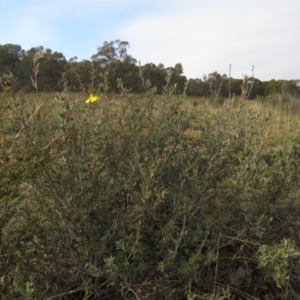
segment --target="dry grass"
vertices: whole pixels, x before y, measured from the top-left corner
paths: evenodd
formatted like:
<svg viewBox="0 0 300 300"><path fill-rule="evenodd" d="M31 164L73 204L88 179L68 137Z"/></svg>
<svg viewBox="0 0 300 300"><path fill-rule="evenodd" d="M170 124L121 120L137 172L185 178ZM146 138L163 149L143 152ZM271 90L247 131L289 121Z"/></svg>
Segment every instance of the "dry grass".
<svg viewBox="0 0 300 300"><path fill-rule="evenodd" d="M285 142L289 140L293 140L299 129L299 122L300 106L294 105L284 105L277 103L264 101L253 100L244 102L242 113L247 120L251 111L257 114L261 114L265 115L269 122L268 128L270 137L269 146L277 146L284 145ZM235 101L228 101L221 105L215 104L214 100L206 98L187 97L187 106L188 110L196 115L196 118L192 126L187 132L188 136L192 138L198 138L200 133L198 129L199 122L201 122L201 115L205 114L205 116L215 116L221 113L225 109L234 115L239 111L239 100Z"/></svg>
<svg viewBox="0 0 300 300"><path fill-rule="evenodd" d="M290 103L283 103L277 99L244 101L243 106L242 113L247 120L250 113L263 114L268 120L268 129L270 138L267 144L274 147L284 146L288 140L292 140L298 132L299 126L299 122L300 106L296 99ZM214 119L216 115L221 115L224 110L229 114L233 116L238 113L240 106L239 100L234 100L226 101L222 104L217 104L214 99L195 97L187 97L185 100L187 111L194 114L195 118L191 126L186 132L187 136L193 139L198 139L200 136L199 124L206 118L210 116ZM27 94L19 92L16 98L22 98L29 102L36 101L42 105L41 109L46 115L49 110L57 110L58 115L62 106L58 104L59 93L47 93ZM125 101L125 97L117 94L112 94L105 97L102 102L109 100L110 105L116 106L122 108L122 102ZM75 93L71 92L64 98L72 103L83 103L88 95L84 93ZM9 119L9 115L5 115L5 120ZM103 108L104 110L106 105L102 103ZM137 99L142 96L136 95ZM4 98L1 103L5 102Z"/></svg>

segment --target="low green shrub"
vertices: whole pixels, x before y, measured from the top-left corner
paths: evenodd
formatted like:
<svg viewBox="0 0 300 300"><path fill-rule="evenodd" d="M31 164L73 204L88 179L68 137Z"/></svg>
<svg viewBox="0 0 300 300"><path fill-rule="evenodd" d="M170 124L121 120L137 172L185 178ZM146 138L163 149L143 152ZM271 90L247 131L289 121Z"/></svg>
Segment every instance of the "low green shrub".
<svg viewBox="0 0 300 300"><path fill-rule="evenodd" d="M73 100L67 92L50 101L41 100L37 94L33 99L12 97L3 109L10 117L6 124L1 123L1 145L0 160L2 175L0 181L1 229L0 252L0 294L3 299L262 299L267 297L292 298L299 293L299 195L298 191L299 175L300 138L296 137L283 150L267 147L269 116L265 110L246 109L246 103L242 102L232 107L225 101L223 105L217 104L215 112L201 111L198 116L186 110L185 95L175 96L173 87L167 84L161 97L156 95L149 82L145 82L145 93L142 98L131 94L119 81L119 88L126 100L116 100L104 91L100 101L86 105L83 96ZM200 134L192 139L186 133L191 128ZM7 126L14 126L14 131L3 130Z"/></svg>

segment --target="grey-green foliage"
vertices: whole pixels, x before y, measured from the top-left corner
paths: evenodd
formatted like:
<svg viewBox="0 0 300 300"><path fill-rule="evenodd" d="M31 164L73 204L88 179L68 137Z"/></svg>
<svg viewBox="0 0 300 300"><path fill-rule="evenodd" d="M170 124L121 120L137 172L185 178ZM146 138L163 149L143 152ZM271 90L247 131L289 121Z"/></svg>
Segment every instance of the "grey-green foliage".
<svg viewBox="0 0 300 300"><path fill-rule="evenodd" d="M288 286L290 280L291 272L289 265L291 259L300 257L300 252L295 249L295 244L288 239L284 238L280 244L268 245L261 245L258 250L258 266L265 270L266 274L271 278L275 280L276 284L280 287L284 286Z"/></svg>
<svg viewBox="0 0 300 300"><path fill-rule="evenodd" d="M244 106L230 107L226 104L211 114L204 111L198 115L187 113L185 95L174 96L174 86L167 84L162 96L157 96L149 81L144 82L145 92L142 98L131 94L119 80L118 85L125 100L117 100L104 92L100 101L85 106L83 97L76 101L63 94L53 103L14 98L9 104L12 129L5 135L1 155L1 162L4 173L0 180L2 197L1 206L8 208L4 211L1 227L0 263L0 294L9 299L45 299L53 297L59 299L100 299L104 297L112 299L209 299L214 296L225 299L229 295L251 295L260 298L268 295L280 296L283 288L285 293L298 292L299 280L299 267L297 256L273 270L270 265L272 257L267 251L277 254L283 246L273 242L285 236L291 240L298 240L299 207L295 193L299 179L299 139L287 146L284 152L265 147L268 129L268 116L262 111L251 110L246 112ZM270 282L283 283L275 276L280 270L289 276L289 284L275 289ZM192 121L194 130L199 131L198 138L189 139Z"/></svg>

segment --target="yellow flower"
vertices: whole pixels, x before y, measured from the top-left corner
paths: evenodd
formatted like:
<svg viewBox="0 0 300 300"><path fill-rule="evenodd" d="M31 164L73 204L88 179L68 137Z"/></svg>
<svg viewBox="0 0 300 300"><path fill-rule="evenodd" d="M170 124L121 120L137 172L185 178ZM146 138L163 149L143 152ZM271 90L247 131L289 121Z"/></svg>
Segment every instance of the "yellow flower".
<svg viewBox="0 0 300 300"><path fill-rule="evenodd" d="M84 102L87 103L93 103L99 100L101 100L101 98L95 95L91 94L89 98Z"/></svg>

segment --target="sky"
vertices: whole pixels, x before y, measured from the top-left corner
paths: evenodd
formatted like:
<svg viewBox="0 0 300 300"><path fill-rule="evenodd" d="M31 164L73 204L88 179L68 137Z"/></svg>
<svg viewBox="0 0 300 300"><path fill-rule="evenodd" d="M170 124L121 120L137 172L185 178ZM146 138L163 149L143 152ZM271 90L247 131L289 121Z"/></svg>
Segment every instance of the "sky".
<svg viewBox="0 0 300 300"><path fill-rule="evenodd" d="M254 67L253 75L260 80L283 79L300 79L300 0L150 0L53 0L49 1L31 0L10 0L0 2L0 44L18 44L25 50L39 46L63 53L67 60L76 56L79 61L90 58L105 41L121 40L129 42L130 46L128 53L143 65L147 63L162 64L166 67L173 67L181 62L186 78L201 78L215 71L240 79L244 75L251 76Z"/></svg>

